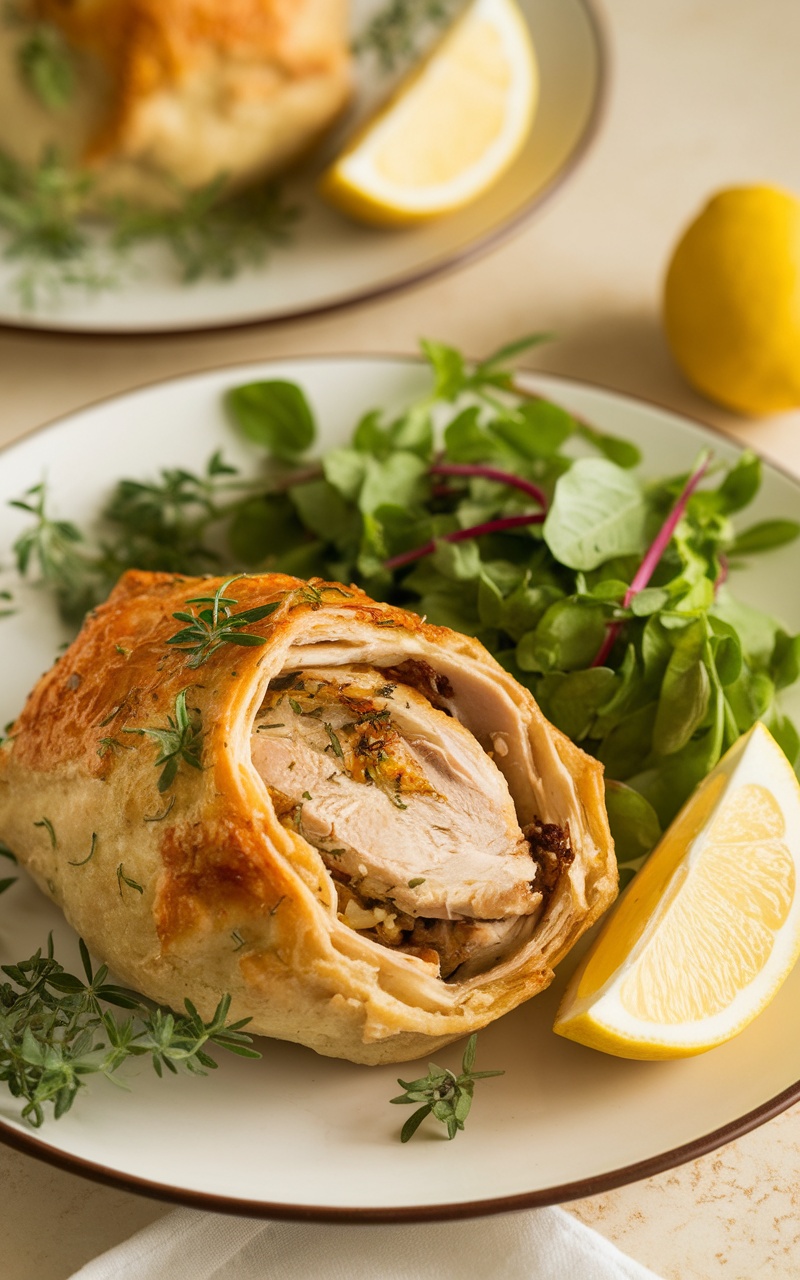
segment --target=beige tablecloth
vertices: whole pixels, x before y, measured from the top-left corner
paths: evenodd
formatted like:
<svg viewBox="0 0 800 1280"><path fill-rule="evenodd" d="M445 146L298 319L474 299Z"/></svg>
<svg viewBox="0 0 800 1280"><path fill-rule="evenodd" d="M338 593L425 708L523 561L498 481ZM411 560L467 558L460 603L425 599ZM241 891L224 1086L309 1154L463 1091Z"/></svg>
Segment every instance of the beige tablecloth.
<svg viewBox="0 0 800 1280"><path fill-rule="evenodd" d="M157 378L227 363L287 354L412 350L421 334L443 338L478 356L512 337L536 330L554 331L557 340L536 352L536 368L589 379L706 418L800 474L800 411L762 423L739 422L696 398L675 373L665 348L657 316L660 282L667 254L679 230L712 190L739 182L764 181L800 190L800 75L800 4L795 0L604 0L613 56L612 93L603 131L582 166L567 185L513 241L457 273L400 296L327 319L223 334L129 341L78 339L0 332L0 442L80 405ZM800 1239L800 1105L720 1151L670 1172L575 1204L569 1210L668 1280L748 1280L761 1275L777 1280L797 1276ZM0 1272L4 1280L63 1280L84 1262L169 1211L156 1202L90 1183L0 1146Z"/></svg>

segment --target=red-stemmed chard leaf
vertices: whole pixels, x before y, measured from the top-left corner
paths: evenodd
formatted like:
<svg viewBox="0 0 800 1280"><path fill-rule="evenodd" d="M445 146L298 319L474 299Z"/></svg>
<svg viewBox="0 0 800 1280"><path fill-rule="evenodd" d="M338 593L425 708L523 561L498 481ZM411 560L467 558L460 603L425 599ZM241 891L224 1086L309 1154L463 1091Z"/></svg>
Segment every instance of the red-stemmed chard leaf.
<svg viewBox="0 0 800 1280"><path fill-rule="evenodd" d="M476 464L435 463L430 469L431 474L485 478L517 489L534 498L544 510L547 506L547 497L543 490L535 484L507 471L487 466Z"/></svg>
<svg viewBox="0 0 800 1280"><path fill-rule="evenodd" d="M705 454L687 481L675 504L659 530L636 572L623 600L623 607L628 609L633 598L648 585L667 547L693 493L708 470L712 457L710 452ZM604 641L592 663L592 667L602 667L608 658L623 624L619 621L609 623Z"/></svg>
<svg viewBox="0 0 800 1280"><path fill-rule="evenodd" d="M499 518L481 523L464 529L445 534L418 547L399 554L384 561L384 568L391 570L396 569L433 553L436 549L437 543L442 541L456 543L486 534L500 532L515 528L544 522L545 512L540 513Z"/></svg>
<svg viewBox="0 0 800 1280"><path fill-rule="evenodd" d="M501 517L443 535L420 546L387 559L384 563L385 569L394 570L433 553L439 541L456 543L486 534L499 532L544 522L548 499L540 487L512 473L484 465L436 463L430 467L430 474L485 478L518 489L534 499L542 508L541 512L524 515Z"/></svg>

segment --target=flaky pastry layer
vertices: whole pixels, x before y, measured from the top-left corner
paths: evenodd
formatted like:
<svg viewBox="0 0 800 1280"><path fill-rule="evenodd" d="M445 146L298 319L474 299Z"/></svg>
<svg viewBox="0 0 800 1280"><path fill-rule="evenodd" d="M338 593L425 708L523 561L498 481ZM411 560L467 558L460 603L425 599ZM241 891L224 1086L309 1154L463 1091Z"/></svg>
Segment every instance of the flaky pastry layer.
<svg viewBox="0 0 800 1280"><path fill-rule="evenodd" d="M373 601L357 588L268 574L239 577L226 590L234 614L273 604L274 611L240 631L265 638L247 648L224 642L202 661L168 641L182 626L172 615L200 610L188 600L212 596L223 580L130 572L86 622L80 636L36 686L0 755L0 833L89 946L124 981L159 1002L181 1009L187 995L208 1016L225 991L233 997L231 1017L251 1017L253 1032L304 1043L322 1054L373 1064L413 1059L490 1022L548 986L555 966L616 895L617 871L604 803L602 768L547 722L533 699L474 639L426 623L410 612ZM321 837L316 845L294 810L286 811L254 765L253 732L269 689L289 674L323 669L329 686L337 669L352 671L390 672L390 690L408 676L436 707L431 717L454 716L492 760L521 832L549 824L568 834L570 856L559 860L551 877L531 861L531 904L528 931L482 972L468 965L445 978L425 949L387 945L363 924L364 906L343 906L341 879ZM150 730L167 731L183 695L192 731L172 777L157 763L164 744ZM414 787L431 810L433 788L405 781L394 796L379 772L364 779L363 804L393 801L413 814ZM349 724L334 732L330 736L331 777L362 740ZM389 714L385 709L365 718L371 732ZM308 714L309 706L287 700L287 714ZM267 731L281 733L273 710ZM470 913L461 894L455 915ZM46 815L56 838L39 824Z"/></svg>

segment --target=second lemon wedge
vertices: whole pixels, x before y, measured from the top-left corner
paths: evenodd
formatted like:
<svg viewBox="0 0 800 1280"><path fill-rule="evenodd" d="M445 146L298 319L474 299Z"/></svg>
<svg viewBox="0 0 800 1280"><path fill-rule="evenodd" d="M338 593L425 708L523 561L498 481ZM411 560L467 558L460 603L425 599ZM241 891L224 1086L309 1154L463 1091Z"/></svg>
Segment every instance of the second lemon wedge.
<svg viewBox="0 0 800 1280"><path fill-rule="evenodd" d="M474 0L430 56L326 171L320 182L320 193L338 208L360 220L380 225L400 225L428 219L462 206L487 189L515 158L529 133L538 95L538 72L529 30L514 0Z"/></svg>
<svg viewBox="0 0 800 1280"><path fill-rule="evenodd" d="M565 994L554 1025L555 1032L586 1045L623 1057L653 1059L695 1055L727 1040L744 1028L768 1004L800 954L800 787L788 761L765 727L758 722L728 753L691 798L625 894L588 953Z"/></svg>

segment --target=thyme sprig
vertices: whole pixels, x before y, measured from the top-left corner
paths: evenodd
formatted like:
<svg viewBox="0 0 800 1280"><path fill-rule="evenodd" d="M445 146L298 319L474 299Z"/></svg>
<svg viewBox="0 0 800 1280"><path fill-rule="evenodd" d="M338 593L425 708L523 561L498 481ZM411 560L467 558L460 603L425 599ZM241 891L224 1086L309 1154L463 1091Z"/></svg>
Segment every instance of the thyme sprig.
<svg viewBox="0 0 800 1280"><path fill-rule="evenodd" d="M442 26L457 9L458 0L391 0L374 15L353 43L356 55L370 54L376 57L384 70L391 71L418 54L425 32Z"/></svg>
<svg viewBox="0 0 800 1280"><path fill-rule="evenodd" d="M757 718L765 722L793 764L800 768L800 736L781 705L782 692L800 678L800 640L767 614L742 606L734 596L736 569L741 560L788 544L800 535L800 522L769 518L742 529L739 517L758 495L762 464L749 451L727 466L716 464L678 508L688 474L645 482L631 471L641 456L633 443L598 428L520 385L513 366L543 335L528 335L473 363L446 343L422 341L432 383L402 411L377 409L361 416L346 444L304 461L316 435L313 409L299 386L280 380L250 382L225 394L225 406L235 427L270 457L271 469L248 483L220 474L147 484L122 481L105 515L115 535L109 544L70 543L55 521L39 521L27 556L73 617L102 598L118 573L130 567L197 575L221 564L225 573L277 571L312 582L286 596L286 608L318 608L339 602L325 582L358 583L374 598L411 609L431 621L477 637L537 700L549 719L605 765L610 821L622 863L632 866L647 852L695 786ZM398 617L373 617L375 627L398 627ZM664 523L677 508L681 516L673 527Z"/></svg>
<svg viewBox="0 0 800 1280"><path fill-rule="evenodd" d="M0 150L0 231L6 232L3 256L24 264L14 283L23 306L32 311L42 300L55 301L64 287L78 287L89 293L108 288L119 281L119 263L92 239L86 219L94 180L86 173L73 171L64 166L56 149L44 149L38 164L26 167L5 151Z"/></svg>
<svg viewBox="0 0 800 1280"><path fill-rule="evenodd" d="M244 266L262 264L271 247L284 244L290 239L291 229L300 216L300 207L287 204L279 187L274 182L225 197L226 176L220 175L196 191L187 191L174 182L175 206L165 209L147 209L119 199L104 210L114 226L113 245L121 250L143 241L161 241L172 252L184 283L192 283L203 277L230 279Z"/></svg>
<svg viewBox="0 0 800 1280"><path fill-rule="evenodd" d="M247 575L240 574L226 580L212 596L195 597L186 601L186 605L207 605L196 614L194 609L172 613L175 619L187 624L183 629L168 639L166 643L190 654L185 664L193 670L204 664L213 653L226 643L246 647L256 647L266 644L266 637L243 632L242 628L262 620L272 614L279 606L279 601L273 602L234 614L230 611L239 601L224 595L225 590L234 582Z"/></svg>
<svg viewBox="0 0 800 1280"><path fill-rule="evenodd" d="M390 1100L394 1104L423 1103L406 1121L401 1131L401 1142L408 1142L429 1114L446 1126L448 1139L452 1140L459 1131L463 1129L473 1101L474 1085L476 1080L506 1074L500 1070L473 1072L476 1055L477 1033L473 1033L468 1040L462 1059L461 1071L457 1076L452 1070L430 1063L427 1076L410 1082L397 1079L405 1093Z"/></svg>
<svg viewBox="0 0 800 1280"><path fill-rule="evenodd" d="M19 72L28 88L46 109L57 112L67 105L74 93L75 79L73 62L67 45L57 28L47 23L36 23L17 47L16 55Z"/></svg>
<svg viewBox="0 0 800 1280"><path fill-rule="evenodd" d="M262 263L272 249L288 242L300 212L273 182L226 196L226 175L219 175L198 190L190 191L166 179L167 209L148 209L121 198L102 200L92 174L66 165L56 147L44 148L37 163L28 167L0 148L0 231L5 232L2 255L24 264L13 284L25 309L34 310L43 302L56 302L70 286L91 292L118 287L130 273L130 249L142 242L160 242L169 251L184 284L206 277L228 279L245 267ZM65 67L55 73L55 47L34 36L24 47L27 72L52 99L66 91Z"/></svg>
<svg viewBox="0 0 800 1280"><path fill-rule="evenodd" d="M43 955L41 948L28 960L1 968L8 980L0 986L0 1077L14 1097L24 1100L22 1115L36 1129L43 1124L49 1105L56 1120L68 1112L88 1076L100 1074L110 1080L129 1058L149 1056L157 1075L182 1069L199 1076L218 1066L207 1051L212 1045L249 1058L259 1058L243 1028L249 1019L227 1024L231 996L222 997L210 1021L204 1021L190 1000L185 1000L185 1013L175 1014L158 1006L133 991L109 982L105 964L95 972L85 942L79 941L84 978L67 972L54 956L52 936ZM131 1015L121 1021L107 1006L128 1010Z"/></svg>
<svg viewBox="0 0 800 1280"><path fill-rule="evenodd" d="M168 727L125 728L122 732L153 737L161 748L155 761L156 767L164 765L158 781L158 791L163 794L174 783L181 761L198 770L202 770L202 724L198 711L192 719L186 704L187 689L183 689L177 694L173 715L168 715Z"/></svg>
<svg viewBox="0 0 800 1280"><path fill-rule="evenodd" d="M72 522L52 519L48 513L46 485L42 482L29 488L22 498L10 501L9 505L34 517L34 523L19 536L12 546L18 572L23 578L35 572L41 584L53 591L65 613L72 618L80 618L97 600L97 561L87 555L83 545L83 535Z"/></svg>

